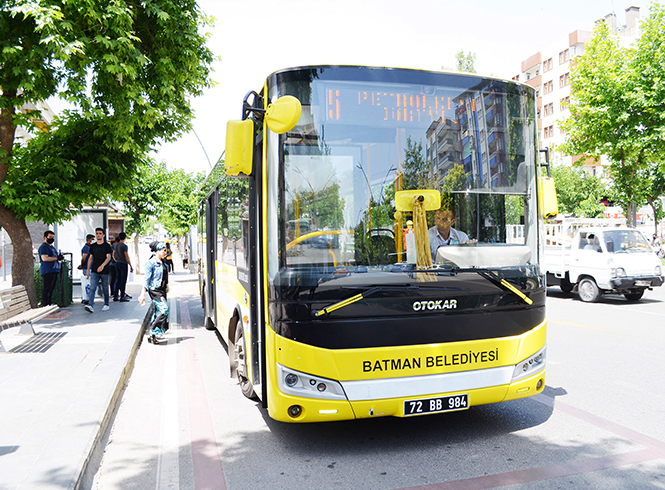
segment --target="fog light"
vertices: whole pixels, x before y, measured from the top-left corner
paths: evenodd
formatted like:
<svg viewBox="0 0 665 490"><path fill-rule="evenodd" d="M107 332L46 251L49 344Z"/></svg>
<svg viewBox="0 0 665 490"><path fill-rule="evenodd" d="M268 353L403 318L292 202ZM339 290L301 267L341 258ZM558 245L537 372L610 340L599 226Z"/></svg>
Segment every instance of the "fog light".
<svg viewBox="0 0 665 490"><path fill-rule="evenodd" d="M543 387L543 380L541 379L539 379L537 383L536 389L539 390Z"/></svg>
<svg viewBox="0 0 665 490"><path fill-rule="evenodd" d="M298 382L298 378L299 377L294 374L290 373L285 376L285 381L286 385L290 387L294 387L297 383Z"/></svg>
<svg viewBox="0 0 665 490"><path fill-rule="evenodd" d="M326 390L326 388L327 388L325 383L319 383L317 386L317 390L320 392L322 392Z"/></svg>
<svg viewBox="0 0 665 490"><path fill-rule="evenodd" d="M296 418L301 415L302 411L302 407L298 405L293 405L288 408L288 413L290 417L295 418Z"/></svg>

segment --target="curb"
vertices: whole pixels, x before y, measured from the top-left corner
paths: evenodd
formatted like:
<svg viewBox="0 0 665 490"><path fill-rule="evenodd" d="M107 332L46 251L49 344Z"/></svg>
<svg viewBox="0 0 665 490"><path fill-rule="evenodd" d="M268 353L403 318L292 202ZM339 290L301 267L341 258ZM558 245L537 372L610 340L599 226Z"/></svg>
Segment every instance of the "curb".
<svg viewBox="0 0 665 490"><path fill-rule="evenodd" d="M95 476L101 464L110 429L124 391L126 387L126 383L133 370L136 354L141 343L146 328L149 323L150 308L145 315L138 333L128 357L127 362L122 372L115 389L111 396L108 406L89 450L84 461L78 478L74 486L74 490L85 489L91 489L94 482Z"/></svg>

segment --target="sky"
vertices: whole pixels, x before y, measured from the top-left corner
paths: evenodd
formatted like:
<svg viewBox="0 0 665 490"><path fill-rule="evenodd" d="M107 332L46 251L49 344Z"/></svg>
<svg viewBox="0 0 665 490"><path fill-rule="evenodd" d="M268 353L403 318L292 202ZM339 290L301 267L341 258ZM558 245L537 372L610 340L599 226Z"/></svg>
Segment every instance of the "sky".
<svg viewBox="0 0 665 490"><path fill-rule="evenodd" d="M240 118L243 97L251 90L260 91L267 76L278 69L313 64L352 64L401 67L435 70L456 66L455 53L461 50L476 53L475 67L478 74L510 79L520 73L520 62L577 30L593 30L595 21L614 11L620 26L625 23L625 9L631 6L640 7L640 18L646 18L649 12L650 0L475 0L471 1L441 0L234 0L198 0L202 11L215 18L214 27L207 29L210 34L209 47L219 59L213 66L212 78L217 84L192 101L195 114L194 131L182 136L177 142L163 145L152 156L158 161L165 161L169 168L181 168L188 172L208 172L224 151L227 120Z"/></svg>

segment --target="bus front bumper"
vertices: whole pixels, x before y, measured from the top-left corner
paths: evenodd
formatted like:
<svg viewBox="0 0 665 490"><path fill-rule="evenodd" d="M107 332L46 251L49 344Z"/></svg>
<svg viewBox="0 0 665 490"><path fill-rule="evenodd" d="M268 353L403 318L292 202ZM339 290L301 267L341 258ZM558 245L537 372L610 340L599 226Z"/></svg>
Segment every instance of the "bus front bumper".
<svg viewBox="0 0 665 490"><path fill-rule="evenodd" d="M400 397L370 400L349 401L345 400L328 400L300 397L279 393L269 399L269 414L273 419L285 422L306 423L392 416L403 417L463 410L473 406L495 403L532 396L542 392L545 385L546 368L543 369L526 378L520 379L509 384L443 393L435 393L424 396ZM435 410L407 412L414 401L420 401L426 407L432 406ZM443 406L436 400L466 400L457 406Z"/></svg>

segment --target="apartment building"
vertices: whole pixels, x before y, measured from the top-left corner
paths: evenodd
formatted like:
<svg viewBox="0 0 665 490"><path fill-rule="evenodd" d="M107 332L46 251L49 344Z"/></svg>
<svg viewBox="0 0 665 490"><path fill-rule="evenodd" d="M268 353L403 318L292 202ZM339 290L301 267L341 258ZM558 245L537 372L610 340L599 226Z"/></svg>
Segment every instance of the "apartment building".
<svg viewBox="0 0 665 490"><path fill-rule="evenodd" d="M590 30L577 30L573 32L521 62L521 72L512 79L528 84L536 89L538 118L539 142L541 148L547 147L551 148L565 141L565 135L559 127L559 122L571 115L565 106L571 97L570 74L576 58L584 54L586 44L590 41L592 33ZM606 22L612 31L620 36L622 45L629 45L639 36L639 7L629 7L625 13L626 24L620 27L615 13L611 13L596 22ZM593 175L603 176L605 172L604 168L608 165L606 158L601 157L600 161L586 160L583 164L584 170ZM567 156L553 150L551 157L553 161L570 165L579 161L581 156Z"/></svg>

